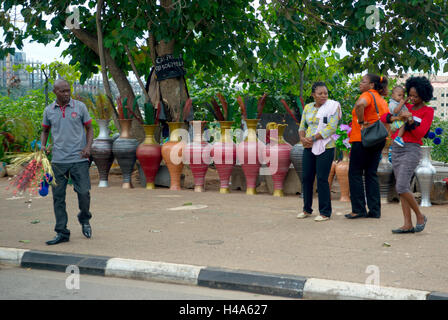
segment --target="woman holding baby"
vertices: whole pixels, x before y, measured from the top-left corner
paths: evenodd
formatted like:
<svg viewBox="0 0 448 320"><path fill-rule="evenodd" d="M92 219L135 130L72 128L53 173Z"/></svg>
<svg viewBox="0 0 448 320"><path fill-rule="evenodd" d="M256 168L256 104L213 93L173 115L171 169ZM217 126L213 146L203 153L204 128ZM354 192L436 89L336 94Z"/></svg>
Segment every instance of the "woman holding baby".
<svg viewBox="0 0 448 320"><path fill-rule="evenodd" d="M425 104L433 98L433 88L429 80L425 77L411 77L406 82L406 93L411 104L407 106L407 110L397 115L390 113L384 114L381 118L382 122L391 124L395 121L404 121L404 125L402 137L403 145L394 143L392 146L392 164L396 182L396 190L399 195L404 218L404 223L402 227L392 230L392 232L398 234L420 232L424 229L427 221L427 217L421 213L419 206L410 189L411 179L417 166L421 158L421 152L420 147L423 143L422 140L428 132L431 126L434 115L434 109ZM416 225L414 228L412 222L411 209L416 214ZM398 130L391 135L394 140L399 133Z"/></svg>

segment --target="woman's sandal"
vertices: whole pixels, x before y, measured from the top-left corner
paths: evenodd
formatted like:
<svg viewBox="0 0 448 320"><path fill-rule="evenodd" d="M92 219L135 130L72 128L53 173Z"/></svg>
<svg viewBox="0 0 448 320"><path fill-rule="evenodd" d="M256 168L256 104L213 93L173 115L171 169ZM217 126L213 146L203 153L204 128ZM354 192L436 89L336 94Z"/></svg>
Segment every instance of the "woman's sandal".
<svg viewBox="0 0 448 320"><path fill-rule="evenodd" d="M416 232L420 232L424 230L427 220L427 218L428 217L424 216L424 223L422 224L416 224L415 231Z"/></svg>
<svg viewBox="0 0 448 320"><path fill-rule="evenodd" d="M415 230L413 227L410 229L405 230L400 228L392 230L392 233L398 234L409 233L414 233L415 231Z"/></svg>

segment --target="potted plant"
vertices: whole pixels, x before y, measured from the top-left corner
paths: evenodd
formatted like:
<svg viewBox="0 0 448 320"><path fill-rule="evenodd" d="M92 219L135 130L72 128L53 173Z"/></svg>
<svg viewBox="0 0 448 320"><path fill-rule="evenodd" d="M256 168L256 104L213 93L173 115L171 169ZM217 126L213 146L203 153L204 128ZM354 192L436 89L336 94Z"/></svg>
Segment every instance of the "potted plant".
<svg viewBox="0 0 448 320"><path fill-rule="evenodd" d="M144 121L145 139L138 147L136 151L136 156L139 161L146 178L146 189L155 189L154 181L159 168L162 157L160 144L155 140L154 135L156 129L159 125L159 118L161 107L160 102L156 110L149 100L144 105Z"/></svg>
<svg viewBox="0 0 448 320"><path fill-rule="evenodd" d="M110 132L108 127L112 116L112 108L113 108L105 95L100 93L94 96L90 92L87 99L81 95L77 97L79 99L84 102L91 111L99 128L99 134L96 139L94 139L91 150L92 159L95 163L99 173L99 182L98 187L108 187L108 178L110 169L114 159L114 156L112 150L113 141L109 134Z"/></svg>
<svg viewBox="0 0 448 320"><path fill-rule="evenodd" d="M334 138L337 154L336 159L340 159L340 155L342 152L342 160L337 160L335 168L335 173L340 186L341 195L339 200L345 202L350 201L350 194L348 177L349 161L349 152L351 148L351 144L349 142L349 135L351 131L351 126L344 124L340 124L335 134L332 135L333 140Z"/></svg>
<svg viewBox="0 0 448 320"><path fill-rule="evenodd" d="M120 126L120 136L113 143L113 153L117 160L122 172L123 180L122 188L126 189L133 188L131 176L136 160L136 150L138 145L138 141L131 137L130 131L132 122L132 118L135 118L135 109L139 95L134 100L132 111L128 106L128 99L127 97L122 100L120 97L117 99L119 120ZM136 118L140 121L142 119Z"/></svg>
<svg viewBox="0 0 448 320"><path fill-rule="evenodd" d="M421 194L421 202L420 206L424 207L428 207L432 206L430 196L431 191L434 181L434 177L436 173L436 169L431 162L431 152L433 145L440 145L442 141L441 136L443 133L443 129L438 127L434 131L430 131L424 139L424 144L421 148L422 152L422 157L420 163L415 170L415 174L417 181Z"/></svg>
<svg viewBox="0 0 448 320"><path fill-rule="evenodd" d="M236 147L231 134L231 127L234 122L234 107L232 104L228 104L227 100L221 93L217 93L218 98L221 103L221 108L215 99L212 100L212 107L208 104L210 110L220 124L220 137L218 141L214 143L211 151L211 155L218 173L220 181L220 193L225 194L230 192L229 185L230 177L236 162Z"/></svg>
<svg viewBox="0 0 448 320"><path fill-rule="evenodd" d="M170 176L170 190L181 190L181 183L180 179L184 164L183 163L183 153L186 143L182 138L181 132L180 130L190 113L192 106L192 101L189 97L184 105L178 118L175 122L168 122L170 132L169 141L163 144L161 149L162 157L168 169Z"/></svg>
<svg viewBox="0 0 448 320"><path fill-rule="evenodd" d="M246 179L246 186L247 184L246 194L251 195L256 194L256 182L261 164L264 160L262 157L265 148L264 144L258 141L257 137L256 128L261 116L267 95L265 94L257 100L255 97L247 97L243 100L239 95L237 100L241 110L243 120L246 122L248 130L246 139L237 145L237 158L241 166Z"/></svg>

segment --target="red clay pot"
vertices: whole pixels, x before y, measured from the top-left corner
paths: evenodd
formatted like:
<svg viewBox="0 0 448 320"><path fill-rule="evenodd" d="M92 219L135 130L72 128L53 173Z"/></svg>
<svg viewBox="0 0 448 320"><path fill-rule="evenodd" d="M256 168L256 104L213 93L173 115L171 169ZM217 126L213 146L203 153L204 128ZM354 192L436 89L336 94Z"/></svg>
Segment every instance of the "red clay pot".
<svg viewBox="0 0 448 320"><path fill-rule="evenodd" d="M270 132L270 143L266 147L266 154L269 160L267 166L269 169L272 176L274 187L274 196L284 196L283 189L283 184L289 169L291 162L290 158L290 154L292 146L285 141L283 137L283 133L287 126L288 125L276 125L273 130L269 130L269 123L267 128Z"/></svg>
<svg viewBox="0 0 448 320"><path fill-rule="evenodd" d="M220 179L220 193L225 194L230 192L229 186L229 182L233 167L235 166L236 160L236 146L230 134L231 124L232 126L233 121L219 121L220 125L221 135L220 141L215 143L212 148L211 153L212 157Z"/></svg>
<svg viewBox="0 0 448 320"><path fill-rule="evenodd" d="M262 160L261 155L264 154L264 144L258 141L256 133L256 127L259 119L246 119L248 130L248 135L245 141L241 143L237 146L237 158L241 166L246 179L246 186L247 184L246 194L251 195L256 194L256 181L259 174L259 170L261 166L261 162Z"/></svg>
<svg viewBox="0 0 448 320"><path fill-rule="evenodd" d="M207 121L191 121L193 128L193 141L187 144L183 152L184 164L189 164L193 177L195 186L194 191L197 192L201 192L205 191L205 177L208 167L210 163L210 147L207 142L202 140L202 135Z"/></svg>
<svg viewBox="0 0 448 320"><path fill-rule="evenodd" d="M159 169L162 158L161 151L161 146L155 141L154 136L154 132L159 125L144 125L144 128L146 136L144 142L139 145L136 151L136 156L139 161L145 175L146 179L146 189L155 189L155 185L154 183L155 177Z"/></svg>

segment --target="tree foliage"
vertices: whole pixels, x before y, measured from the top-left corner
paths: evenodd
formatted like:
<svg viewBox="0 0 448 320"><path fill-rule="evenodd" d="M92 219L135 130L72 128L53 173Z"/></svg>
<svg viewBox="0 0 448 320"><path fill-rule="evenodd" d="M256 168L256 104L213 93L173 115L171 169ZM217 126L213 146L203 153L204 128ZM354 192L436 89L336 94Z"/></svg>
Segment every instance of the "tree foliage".
<svg viewBox="0 0 448 320"><path fill-rule="evenodd" d="M127 78L132 69L127 48L140 76L146 79L158 56L168 53L183 56L188 77L198 84L206 82L218 84L215 77L223 78L228 84L238 82L243 84L243 90L257 97L268 90L274 98L300 96L305 100L309 99L309 89L313 80L326 80L335 99L351 85L348 75L367 71L381 73L409 71L437 72L441 70L440 59L448 59L448 0L406 0L391 1L381 0L342 1L338 0L260 0L258 9L251 0L162 0L158 1L136 0L106 0L101 17L107 68L110 76L114 79L122 96L135 96ZM4 30L0 45L0 58L14 47L22 49L25 38L45 44L65 40L71 44L63 53L70 56L72 65L78 64L82 82L98 70L99 65L96 17L96 0L51 0L47 1L25 0L4 0L0 6L0 24ZM185 99L183 91L176 88L179 81L164 90L173 94L168 101L171 108L179 108ZM20 28L13 22L17 11L25 20L25 28ZM349 54L340 59L333 51L344 47ZM272 99L266 103L267 110L275 110L275 105ZM444 71L448 71L447 63Z"/></svg>

